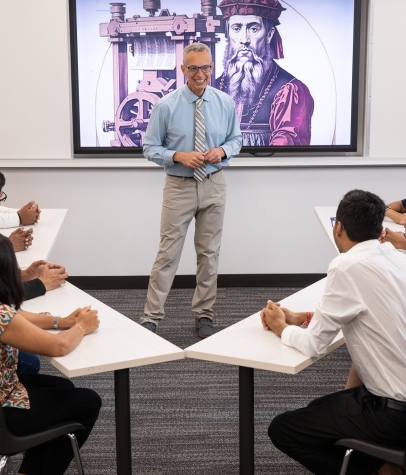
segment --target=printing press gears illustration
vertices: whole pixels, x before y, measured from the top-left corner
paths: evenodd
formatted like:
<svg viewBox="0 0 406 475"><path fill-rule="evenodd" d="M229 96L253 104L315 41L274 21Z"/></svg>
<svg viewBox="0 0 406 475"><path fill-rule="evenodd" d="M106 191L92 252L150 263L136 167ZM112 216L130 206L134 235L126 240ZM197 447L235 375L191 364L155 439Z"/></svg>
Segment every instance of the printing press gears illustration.
<svg viewBox="0 0 406 475"><path fill-rule="evenodd" d="M112 147L141 147L152 108L160 98L184 84L185 80L180 68L183 61L183 48L196 41L202 42L210 48L213 60L215 62L215 44L221 40L217 34L225 32L224 21L221 15L216 15L217 0L201 0L201 13L196 13L190 18L184 14L170 13L168 9L161 9L161 0L143 0L143 9L150 14L144 17L136 15L125 19L126 9L125 3L111 3L110 11L112 16L109 23L100 23L100 37L107 37L112 46L113 55L114 121L103 120L103 132L115 132L114 140L110 141ZM138 81L135 91L129 92L128 77L128 67L143 71L142 79ZM129 65L128 51L132 54L132 64ZM214 74L211 79L211 85L215 86Z"/></svg>

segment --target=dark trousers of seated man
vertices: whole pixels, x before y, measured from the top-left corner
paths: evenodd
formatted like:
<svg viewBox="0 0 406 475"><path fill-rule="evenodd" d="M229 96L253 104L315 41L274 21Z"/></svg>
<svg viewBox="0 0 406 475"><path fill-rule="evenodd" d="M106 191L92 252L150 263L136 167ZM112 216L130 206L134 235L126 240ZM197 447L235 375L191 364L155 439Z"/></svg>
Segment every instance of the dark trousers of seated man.
<svg viewBox="0 0 406 475"><path fill-rule="evenodd" d="M274 418L270 425L268 433L274 445L280 450L303 465L316 475L338 475L340 470L346 449L342 447L334 447L333 443L342 438L355 438L387 445L393 445L406 446L406 412L402 412L377 405L372 394L363 386L354 388L325 396L314 400L305 408L284 413ZM350 459L347 475L369 475L380 468L385 462L379 459L354 451Z"/></svg>

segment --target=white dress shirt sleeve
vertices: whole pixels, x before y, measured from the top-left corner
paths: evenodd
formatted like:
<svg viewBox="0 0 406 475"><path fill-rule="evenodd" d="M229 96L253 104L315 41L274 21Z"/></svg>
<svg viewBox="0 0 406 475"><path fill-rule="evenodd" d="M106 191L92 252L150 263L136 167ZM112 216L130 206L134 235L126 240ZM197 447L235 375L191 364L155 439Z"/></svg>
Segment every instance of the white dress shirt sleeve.
<svg viewBox="0 0 406 475"><path fill-rule="evenodd" d="M20 219L18 214L17 213L18 209L9 208L2 206L0 206L0 229L2 229L14 227L18 227L20 224Z"/></svg>
<svg viewBox="0 0 406 475"><path fill-rule="evenodd" d="M299 327L291 325L284 330L281 335L282 343L295 348L310 357L319 357L326 353L328 345L331 343L342 327L343 324L347 324L356 317L366 314L367 310L357 289L350 276L333 267L329 272L324 293L321 302L317 305L311 322L307 329L303 329Z"/></svg>

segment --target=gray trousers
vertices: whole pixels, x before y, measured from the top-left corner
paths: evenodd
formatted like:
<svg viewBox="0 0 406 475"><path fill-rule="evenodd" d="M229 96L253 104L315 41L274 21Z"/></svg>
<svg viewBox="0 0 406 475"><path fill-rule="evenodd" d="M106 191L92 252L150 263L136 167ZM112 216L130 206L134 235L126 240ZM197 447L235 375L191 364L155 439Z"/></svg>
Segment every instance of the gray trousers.
<svg viewBox="0 0 406 475"><path fill-rule="evenodd" d="M194 178L176 177L167 175L163 194L159 250L151 272L144 312L139 323L152 322L156 324L164 318L164 306L177 270L189 224L195 217L195 230L194 241L197 258L196 287L192 303L192 311L197 318L203 316L213 319L212 307L216 300L217 286L218 261L220 248L226 199L226 185L223 170L198 183Z"/></svg>

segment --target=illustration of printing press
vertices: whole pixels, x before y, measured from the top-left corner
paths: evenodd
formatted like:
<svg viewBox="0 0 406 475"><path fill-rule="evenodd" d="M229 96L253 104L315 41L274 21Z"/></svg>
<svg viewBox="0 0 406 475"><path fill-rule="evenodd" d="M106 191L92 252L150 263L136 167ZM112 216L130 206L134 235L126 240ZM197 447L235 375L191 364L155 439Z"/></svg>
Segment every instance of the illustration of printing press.
<svg viewBox="0 0 406 475"><path fill-rule="evenodd" d="M115 139L110 141L112 147L141 147L152 108L160 98L184 84L185 80L180 68L183 61L183 48L197 40L204 43L210 48L213 60L215 62L215 44L220 40L216 33L224 33L224 22L221 15L216 15L217 0L201 0L201 13L194 13L192 19L183 14L170 13L168 9L161 9L161 0L143 0L143 7L150 15L145 17L136 15L125 19L126 3L111 3L110 11L112 15L110 22L100 24L100 37L107 37L112 44L113 60L114 107L115 113L114 121L103 120L103 132L114 131ZM132 69L143 70L143 78L139 82L134 92L128 92L128 69L129 65L128 52L133 56ZM215 78L213 73L211 80L215 87Z"/></svg>

